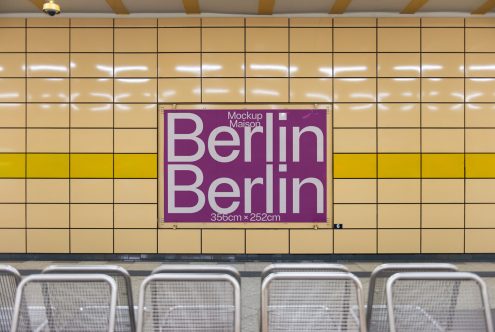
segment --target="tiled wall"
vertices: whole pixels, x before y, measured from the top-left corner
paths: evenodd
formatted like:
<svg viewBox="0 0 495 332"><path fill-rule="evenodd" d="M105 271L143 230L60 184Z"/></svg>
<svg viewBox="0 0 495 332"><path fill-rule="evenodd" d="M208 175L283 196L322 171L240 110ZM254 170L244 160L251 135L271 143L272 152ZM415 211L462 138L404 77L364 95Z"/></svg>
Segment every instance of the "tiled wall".
<svg viewBox="0 0 495 332"><path fill-rule="evenodd" d="M55 253L453 253L495 252L495 50L495 19L474 18L270 18L64 19L5 19L0 19L0 252ZM177 104L183 108L207 104L232 103L240 107L248 103L298 106L333 103L333 220L345 228L333 231L331 224L316 229L295 225L240 225L161 226L158 222L158 196L159 104Z"/></svg>

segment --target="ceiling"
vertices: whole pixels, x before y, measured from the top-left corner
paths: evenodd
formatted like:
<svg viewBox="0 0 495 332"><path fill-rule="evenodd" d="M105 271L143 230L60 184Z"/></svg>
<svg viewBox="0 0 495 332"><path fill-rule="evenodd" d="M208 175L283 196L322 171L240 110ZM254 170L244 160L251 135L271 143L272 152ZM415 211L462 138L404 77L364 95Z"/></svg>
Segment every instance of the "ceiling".
<svg viewBox="0 0 495 332"><path fill-rule="evenodd" d="M56 0L61 6L63 16L89 16L125 15L142 16L147 15L160 16L193 14L260 15L308 15L313 14L350 15L400 15L404 14L417 15L459 15L482 14L491 16L495 15L495 0ZM45 0L0 0L0 15L16 16L41 15L40 10Z"/></svg>

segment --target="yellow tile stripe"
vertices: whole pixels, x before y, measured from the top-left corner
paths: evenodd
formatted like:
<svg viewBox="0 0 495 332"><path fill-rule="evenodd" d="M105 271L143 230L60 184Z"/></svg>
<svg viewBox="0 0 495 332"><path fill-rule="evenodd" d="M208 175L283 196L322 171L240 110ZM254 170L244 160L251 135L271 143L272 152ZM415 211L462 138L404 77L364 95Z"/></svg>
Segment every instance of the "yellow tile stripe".
<svg viewBox="0 0 495 332"><path fill-rule="evenodd" d="M420 178L421 174L421 158L420 154L378 154L378 178Z"/></svg>
<svg viewBox="0 0 495 332"><path fill-rule="evenodd" d="M466 178L495 178L495 154L466 154Z"/></svg>
<svg viewBox="0 0 495 332"><path fill-rule="evenodd" d="M377 154L334 154L334 178L376 178L376 162Z"/></svg>
<svg viewBox="0 0 495 332"><path fill-rule="evenodd" d="M464 154L423 154L422 159L422 174L423 178L464 178Z"/></svg>
<svg viewBox="0 0 495 332"><path fill-rule="evenodd" d="M69 178L69 154L27 154L27 178Z"/></svg>
<svg viewBox="0 0 495 332"><path fill-rule="evenodd" d="M115 154L115 178L157 178L157 154Z"/></svg>
<svg viewBox="0 0 495 332"><path fill-rule="evenodd" d="M113 178L113 154L71 154L71 162L70 166L72 178Z"/></svg>
<svg viewBox="0 0 495 332"><path fill-rule="evenodd" d="M25 178L25 154L0 154L0 178Z"/></svg>
<svg viewBox="0 0 495 332"><path fill-rule="evenodd" d="M465 154L466 165L464 165L464 154L400 154L333 154L334 178L376 178L378 165L378 178L420 178L421 174L423 178L464 178L464 166L466 170L466 178L495 178L495 153L489 154ZM27 178L69 178L69 163L70 165L70 178L157 178L157 154L149 154L41 154L0 153L0 178L24 178L27 174ZM25 167L27 163L27 172Z"/></svg>

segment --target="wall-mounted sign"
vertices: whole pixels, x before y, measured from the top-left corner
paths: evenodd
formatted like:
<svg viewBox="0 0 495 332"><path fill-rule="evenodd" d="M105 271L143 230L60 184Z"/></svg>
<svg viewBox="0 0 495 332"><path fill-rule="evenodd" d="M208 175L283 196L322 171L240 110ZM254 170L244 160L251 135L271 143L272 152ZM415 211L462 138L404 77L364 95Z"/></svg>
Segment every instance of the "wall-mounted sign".
<svg viewBox="0 0 495 332"><path fill-rule="evenodd" d="M326 135L326 109L311 110L166 110L164 120L164 222L326 222L326 181L327 173Z"/></svg>

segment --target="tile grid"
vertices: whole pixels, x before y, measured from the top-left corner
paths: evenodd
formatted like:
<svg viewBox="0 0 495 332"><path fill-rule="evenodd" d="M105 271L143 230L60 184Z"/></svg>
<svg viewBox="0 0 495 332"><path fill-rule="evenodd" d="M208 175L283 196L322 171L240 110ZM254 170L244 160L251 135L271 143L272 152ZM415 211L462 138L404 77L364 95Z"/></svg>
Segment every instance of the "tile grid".
<svg viewBox="0 0 495 332"><path fill-rule="evenodd" d="M466 169L466 165L464 162L464 173L466 172L465 167ZM464 79L464 89L466 89L465 86L466 82ZM422 172L423 167L420 167L420 171ZM466 130L464 127L464 136L466 131ZM420 84L422 84L422 80L420 80ZM464 31L464 35L466 33L465 29ZM333 76L332 78L332 82L334 80ZM378 78L377 80L376 78L377 82L376 84L378 84ZM422 155L420 152L421 158L422 160ZM466 148L467 147L464 147L464 151ZM465 50L464 52L464 57L465 55ZM464 97L464 101L465 101L465 95ZM26 146L27 144L27 139L26 141ZM26 77L28 76L25 73ZM375 93L378 94L378 91ZM465 107L465 103L464 102L464 107ZM25 163L26 163L27 166L27 160ZM27 169L24 171L27 172ZM333 34L333 30L332 28L332 32ZM158 92L158 88L157 86L157 90ZM466 116L464 113L464 117ZM423 131L421 128L421 132ZM464 158L465 159L466 159L465 155ZM464 219L464 223L466 222ZM246 76L246 74L243 75ZM422 128L422 127L423 126L419 127ZM466 182L466 180L463 181ZM334 53L333 51L332 54ZM27 86L26 89L27 91ZM333 86L332 89L333 91ZM421 144L420 147L421 149ZM244 53L246 53L245 51ZM465 68L464 70L466 70ZM487 103L489 103L488 101ZM428 204L427 202L426 204ZM27 29L26 30L27 32ZM333 58L333 55L332 56ZM246 65L246 62L245 63ZM27 82L26 83L27 85ZM290 85L290 82L289 83ZM246 97L246 94L245 95ZM289 95L290 97L290 94ZM421 102L420 103L421 105ZM377 125L378 127L378 124ZM115 156L114 157L115 159Z"/></svg>

